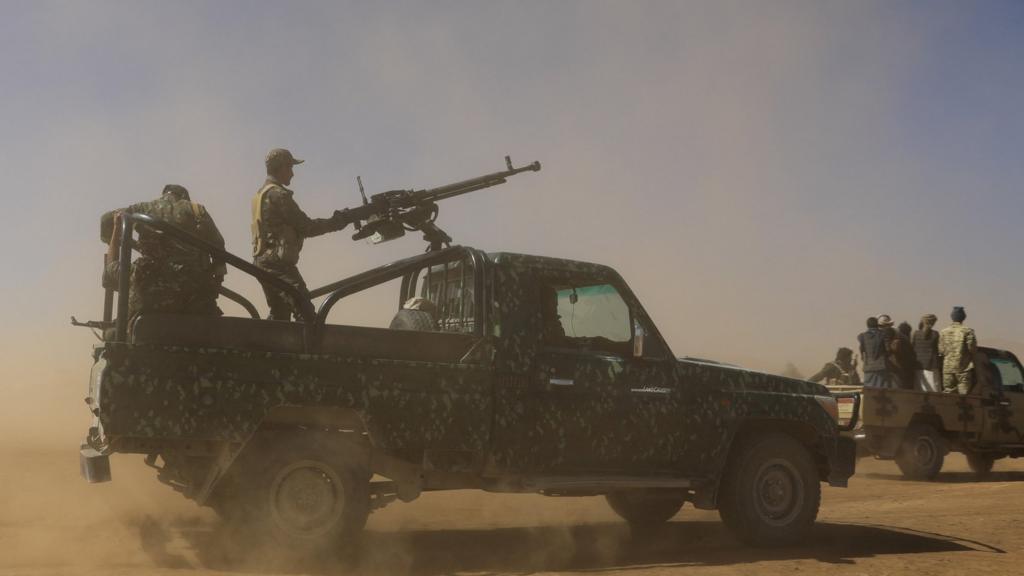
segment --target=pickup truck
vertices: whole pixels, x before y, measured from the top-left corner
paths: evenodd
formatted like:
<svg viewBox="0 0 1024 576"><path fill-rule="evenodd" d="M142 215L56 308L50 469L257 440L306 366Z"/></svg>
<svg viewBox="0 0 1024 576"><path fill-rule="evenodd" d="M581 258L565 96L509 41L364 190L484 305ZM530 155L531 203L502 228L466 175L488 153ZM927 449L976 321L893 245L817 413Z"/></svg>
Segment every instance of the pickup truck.
<svg viewBox="0 0 1024 576"><path fill-rule="evenodd" d="M990 472L996 459L1024 456L1024 372L1017 357L1009 351L979 346L974 358L975 384L969 394L928 393L914 390L863 388L863 442L867 450L881 459L894 459L905 477L920 480L933 480L942 469L945 455L951 451L964 453L972 470L980 476Z"/></svg>
<svg viewBox="0 0 1024 576"><path fill-rule="evenodd" d="M701 360L676 358L643 306L619 274L607 266L547 257L485 252L455 245L376 268L302 295L247 262L160 221L130 214L123 222L120 271L129 270L133 227L148 226L205 250L257 280L287 290L301 307L301 322L260 320L255 306L230 289L221 292L247 309L252 318L146 314L127 321L127 272L105 302L105 340L96 347L87 403L95 418L80 452L83 475L90 481L111 480L109 454L142 454L163 481L203 506L289 550L310 553L340 548L361 530L369 512L396 500L410 501L425 491L468 489L564 496L603 495L616 513L636 527L654 527L674 516L686 501L701 509L714 509L740 540L757 546L799 542L817 518L823 482L843 487L854 472L854 442L839 435L836 402L824 386ZM328 323L334 304L372 289L393 290L394 318L387 328Z"/></svg>

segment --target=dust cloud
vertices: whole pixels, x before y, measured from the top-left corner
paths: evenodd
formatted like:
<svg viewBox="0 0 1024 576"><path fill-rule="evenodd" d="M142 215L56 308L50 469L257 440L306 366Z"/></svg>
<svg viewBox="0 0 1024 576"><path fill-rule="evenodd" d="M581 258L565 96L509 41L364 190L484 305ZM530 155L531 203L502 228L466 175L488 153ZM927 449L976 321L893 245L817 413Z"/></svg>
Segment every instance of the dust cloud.
<svg viewBox="0 0 1024 576"><path fill-rule="evenodd" d="M646 306L675 354L717 359L767 371L813 372L860 331L866 316L885 312L899 321L965 304L982 343L1002 343L1019 352L1024 315L1017 288L1024 278L1007 249L1020 245L1020 82L1017 20L974 8L885 3L729 2L569 3L464 3L455 8L372 3L256 7L227 1L184 10L172 3L11 3L0 22L0 64L5 72L3 167L7 205L0 241L8 250L2 299L3 400L0 404L0 574L86 574L296 572L410 574L533 572L575 570L667 572L685 565L707 574L821 572L1013 573L1021 559L1009 503L1021 500L1021 466L976 486L955 475L930 486L896 482L887 463L872 463L847 492L829 491L816 549L766 553L738 550L711 514L686 509L663 536L639 544L598 498L561 499L459 492L435 494L372 515L362 560L311 569L229 562L215 518L159 483L137 455L113 457L114 482L90 487L78 477L77 447L90 421L84 406L92 336L66 325L69 314L96 320L100 311L98 214L156 195L166 182L182 183L212 211L232 253L249 253L249 201L262 179L262 156L272 147L287 146L306 159L293 184L302 207L315 217L358 202L354 179L362 174L369 192L436 185L499 169L506 153L518 163L541 160L544 170L444 205L439 222L463 245L607 263L619 270ZM300 267L313 287L422 250L418 237L379 246L352 243L344 233L309 242ZM394 306L391 292L339 309L334 322L379 325L375 306ZM259 288L232 272L226 284L261 303ZM269 30L288 44L254 41ZM992 548L923 532L974 538ZM864 526L886 522L923 533ZM268 82L271 69L288 77Z"/></svg>

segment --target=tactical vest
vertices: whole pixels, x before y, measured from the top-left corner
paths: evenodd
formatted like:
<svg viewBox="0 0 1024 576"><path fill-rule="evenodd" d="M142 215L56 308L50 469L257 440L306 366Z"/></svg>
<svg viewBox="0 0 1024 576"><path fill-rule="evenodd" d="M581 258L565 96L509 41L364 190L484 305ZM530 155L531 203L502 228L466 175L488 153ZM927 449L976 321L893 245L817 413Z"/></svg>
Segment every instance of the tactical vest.
<svg viewBox="0 0 1024 576"><path fill-rule="evenodd" d="M934 370L938 368L937 344L939 335L937 331L933 330L926 331L919 330L913 334L912 343L917 360L923 370Z"/></svg>
<svg viewBox="0 0 1024 576"><path fill-rule="evenodd" d="M273 183L267 183L261 187L253 199L252 206L252 216L251 227L253 251L253 257L258 256L261 252L263 248L263 238L264 236L262 212L263 201L267 192L278 184Z"/></svg>
<svg viewBox="0 0 1024 576"><path fill-rule="evenodd" d="M875 329L873 330L868 330L861 334L861 338L864 351L864 361L863 370L866 372L873 372L884 371L888 369L887 358L887 353L884 335L881 330Z"/></svg>

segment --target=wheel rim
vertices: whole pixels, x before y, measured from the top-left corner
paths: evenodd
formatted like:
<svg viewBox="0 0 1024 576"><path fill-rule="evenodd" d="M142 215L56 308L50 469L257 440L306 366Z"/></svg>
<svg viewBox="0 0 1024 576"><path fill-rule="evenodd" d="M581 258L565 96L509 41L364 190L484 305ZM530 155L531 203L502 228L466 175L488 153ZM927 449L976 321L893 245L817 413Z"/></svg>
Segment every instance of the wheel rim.
<svg viewBox="0 0 1024 576"><path fill-rule="evenodd" d="M914 458L920 467L929 467L933 462L937 454L937 448L931 438L927 436L920 436L914 446L913 451Z"/></svg>
<svg viewBox="0 0 1024 576"><path fill-rule="evenodd" d="M336 524L342 513L345 503L344 487L337 474L331 467L317 461L299 461L291 464L281 470L276 476L271 486L269 497L271 514L278 527L290 535L300 537L317 537L329 532Z"/></svg>
<svg viewBox="0 0 1024 576"><path fill-rule="evenodd" d="M754 499L759 516L766 522L770 524L780 526L789 524L798 516L802 508L804 499L804 484L800 474L793 464L783 459L774 459L763 464L759 469L755 477L754 488Z"/></svg>

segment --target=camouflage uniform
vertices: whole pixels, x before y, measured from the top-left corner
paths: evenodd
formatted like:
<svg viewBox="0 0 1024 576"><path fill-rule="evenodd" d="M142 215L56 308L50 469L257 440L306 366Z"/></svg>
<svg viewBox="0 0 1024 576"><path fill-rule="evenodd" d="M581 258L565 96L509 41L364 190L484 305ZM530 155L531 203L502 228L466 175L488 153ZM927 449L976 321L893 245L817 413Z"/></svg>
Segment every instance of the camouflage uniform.
<svg viewBox="0 0 1024 576"><path fill-rule="evenodd" d="M145 226L139 226L137 248L141 255L133 262L130 273L129 310L130 319L146 312L216 315L223 314L215 302L225 271L224 262L213 262L208 254L165 236ZM101 239L109 242L117 212L146 215L173 225L219 247L224 248L224 240L210 215L202 205L190 201L187 190L181 186L168 185L160 198L106 213L101 217ZM118 275L118 261L110 262L105 272L108 283Z"/></svg>
<svg viewBox="0 0 1024 576"><path fill-rule="evenodd" d="M941 331L939 336L938 351L943 358L943 384L944 392L966 394L970 391L973 385L974 377L973 371L974 367L973 360L977 345L976 337L973 329L965 326L960 322L954 322Z"/></svg>
<svg viewBox="0 0 1024 576"><path fill-rule="evenodd" d="M264 270L271 273L295 287L304 295L308 295L308 289L297 267L300 252L305 238L316 236L343 229L347 222L336 214L334 218L312 219L300 209L293 197L293 191L287 188L272 177L268 177L254 198L252 227L254 264ZM298 309L290 297L284 292L268 286L263 286L270 311L270 319L288 321L294 313L298 317ZM303 162L292 158L289 152L287 158L296 163Z"/></svg>

